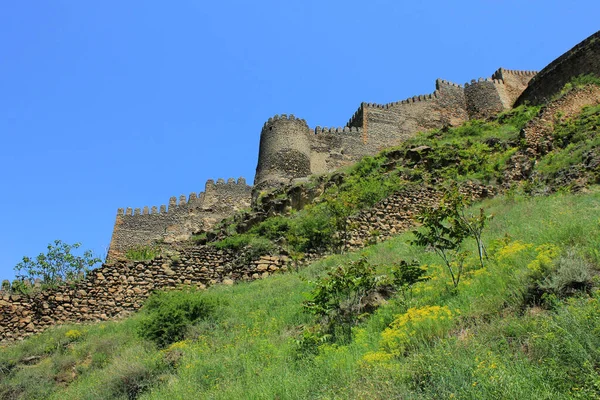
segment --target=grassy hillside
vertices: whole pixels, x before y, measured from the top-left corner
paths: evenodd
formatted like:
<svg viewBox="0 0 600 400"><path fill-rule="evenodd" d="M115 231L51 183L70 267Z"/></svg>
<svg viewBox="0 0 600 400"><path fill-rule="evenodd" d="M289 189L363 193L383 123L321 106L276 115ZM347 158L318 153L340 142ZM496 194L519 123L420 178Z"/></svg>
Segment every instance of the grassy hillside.
<svg viewBox="0 0 600 400"><path fill-rule="evenodd" d="M444 262L432 249L412 245L415 235L409 232L354 253L332 255L303 268L249 283L212 287L201 292L190 288L152 296L142 311L123 321L59 327L0 350L0 399L263 399L512 398L517 399L600 398L600 195L596 132L600 119L600 107L587 107L581 115L555 125L554 146L535 163L529 180L512 185L504 195L470 206L466 215L493 215L482 232L488 255L481 266L474 241L466 238L461 256L450 261L453 268L464 265L463 277L455 287ZM235 233L214 245L236 247L250 244L265 252L281 245L294 254L317 249L337 250L339 237L332 235L350 213L372 205L397 189L413 185L435 185L442 188L450 181L474 180L507 188L512 156L525 149L521 129L540 109L522 107L489 122L475 121L461 127L422 134L402 147L366 159L343 173L343 179L309 207L287 217L272 217L243 233ZM407 152L420 145L428 148L417 158L407 157Z"/></svg>
<svg viewBox="0 0 600 400"><path fill-rule="evenodd" d="M366 249L359 254L334 255L296 273L289 273L250 283L216 287L195 295L210 301L219 311L188 329L185 339L160 350L154 344L137 336L144 312L125 321L58 328L2 350L0 357L2 398L108 399L113 398L175 399L202 398L418 398L594 398L600 395L598 367L600 360L600 294L595 290L600 254L600 189L594 186L587 194L559 194L538 198L502 197L480 204L495 215L483 237L490 248L490 259L483 269L474 257L468 261L468 272L457 290L453 290L437 256L407 244L411 233ZM362 254L384 274L397 260L418 258L432 279L414 285L411 295L393 297L354 328L351 340L343 343L322 343L316 353L302 352L297 342L303 328L315 322L314 317L304 311L302 304L313 286L311 282L333 267L357 258ZM546 284L550 286L541 297L534 295ZM561 281L569 282L566 290L559 290Z"/></svg>

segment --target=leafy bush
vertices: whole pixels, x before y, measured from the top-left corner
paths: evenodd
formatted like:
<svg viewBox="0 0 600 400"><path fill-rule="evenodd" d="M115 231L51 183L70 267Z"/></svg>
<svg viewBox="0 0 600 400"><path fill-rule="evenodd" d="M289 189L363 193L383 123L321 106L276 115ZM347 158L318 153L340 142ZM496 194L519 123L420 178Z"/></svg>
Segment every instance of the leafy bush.
<svg viewBox="0 0 600 400"><path fill-rule="evenodd" d="M333 217L327 206L323 204L319 204L308 208L299 213L291 220L290 231L287 238L291 247L298 251L305 252L311 250L325 250L331 247L335 241L335 225L332 221Z"/></svg>
<svg viewBox="0 0 600 400"><path fill-rule="evenodd" d="M369 295L375 292L379 284L384 281L382 276L377 276L374 268L364 256L356 261L352 261L345 265L338 266L335 270L331 271L323 278L316 282L316 286L311 293L311 300L304 302L304 306L307 311L322 318L324 333L331 334L334 340L341 339L349 339L351 332L351 327L357 324L365 312L374 306L366 300Z"/></svg>
<svg viewBox="0 0 600 400"><path fill-rule="evenodd" d="M425 208L415 217L422 225L422 229L412 231L415 237L410 243L419 246L432 248L442 259L452 279L454 287L458 287L463 270L465 260L470 252L462 251L463 241L470 237L476 240L480 264L483 269L486 252L482 237L482 233L487 221L491 216L485 215L484 210L480 209L479 215L467 215L466 210L469 201L465 196L458 192L457 188L453 187L446 192L439 205Z"/></svg>
<svg viewBox="0 0 600 400"><path fill-rule="evenodd" d="M480 137L484 136L488 133L494 131L495 126L481 120L471 120L466 122L462 125L451 130L450 132L453 136L464 137Z"/></svg>
<svg viewBox="0 0 600 400"><path fill-rule="evenodd" d="M262 236L271 240L278 240L286 236L290 229L290 219L280 216L275 216L270 218L269 218L264 221L251 229L250 232Z"/></svg>
<svg viewBox="0 0 600 400"><path fill-rule="evenodd" d="M213 243L212 245L220 249L225 249L240 250L247 246L256 236L251 234L238 234L236 235L229 236L222 240Z"/></svg>
<svg viewBox="0 0 600 400"><path fill-rule="evenodd" d="M402 294L406 300L407 292L412 292L412 287L417 283L426 281L430 279L430 277L426 276L427 270L424 266L421 266L418 260L414 260L410 263L402 259L400 262L396 264L392 270L393 282L394 286L399 287Z"/></svg>
<svg viewBox="0 0 600 400"><path fill-rule="evenodd" d="M526 124L538 114L542 106L536 106L522 105L517 107L503 113L498 116L498 123L505 124L513 126L517 132L524 128Z"/></svg>
<svg viewBox="0 0 600 400"><path fill-rule="evenodd" d="M143 338L153 341L160 347L165 347L184 338L186 329L196 321L213 317L216 307L214 303L201 295L199 291L190 289L181 291L158 292L150 297L145 304L143 309L145 314L140 321L138 329L138 334Z"/></svg>

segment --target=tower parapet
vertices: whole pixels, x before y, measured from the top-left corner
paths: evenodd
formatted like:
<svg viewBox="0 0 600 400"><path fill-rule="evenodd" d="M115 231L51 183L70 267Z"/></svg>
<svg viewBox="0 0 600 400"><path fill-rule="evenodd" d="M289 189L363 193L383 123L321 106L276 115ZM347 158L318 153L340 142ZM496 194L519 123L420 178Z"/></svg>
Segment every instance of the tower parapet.
<svg viewBox="0 0 600 400"><path fill-rule="evenodd" d="M293 179L310 175L311 171L311 160L310 129L304 119L299 119L292 115L283 114L272 117L264 124L261 133L258 161L254 183L256 188L267 186L272 186L289 182Z"/></svg>
<svg viewBox="0 0 600 400"><path fill-rule="evenodd" d="M464 88L467 112L470 119L483 119L494 115L510 107L506 98L504 87L504 83L500 80L487 78L480 78L477 80L473 80L469 83L465 83Z"/></svg>

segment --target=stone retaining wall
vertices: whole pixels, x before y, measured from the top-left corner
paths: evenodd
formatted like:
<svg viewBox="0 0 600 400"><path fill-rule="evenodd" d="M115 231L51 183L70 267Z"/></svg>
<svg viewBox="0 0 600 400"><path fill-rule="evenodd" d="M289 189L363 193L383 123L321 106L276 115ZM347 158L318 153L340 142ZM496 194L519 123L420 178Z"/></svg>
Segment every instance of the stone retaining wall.
<svg viewBox="0 0 600 400"><path fill-rule="evenodd" d="M415 226L415 217L423 208L434 206L442 199L442 192L430 187L418 187L420 188L402 190L381 201L372 208L362 211L348 219L348 224L351 228L348 236L346 249L355 249L388 239ZM476 184L469 182L460 187L460 192L474 200L493 196L497 193L494 187Z"/></svg>
<svg viewBox="0 0 600 400"><path fill-rule="evenodd" d="M254 261L247 261L244 254L227 250L219 250L211 246L200 246L190 250L184 250L170 258L160 256L150 261L119 261L102 267L91 272L83 281L53 289L47 289L28 296L6 292L0 292L0 342L16 340L43 331L51 326L65 323L106 320L120 317L140 308L147 297L156 289L172 288L183 285L191 285L201 287L218 283L231 284L239 280L250 280L262 278L279 270L287 269L287 256L264 256Z"/></svg>

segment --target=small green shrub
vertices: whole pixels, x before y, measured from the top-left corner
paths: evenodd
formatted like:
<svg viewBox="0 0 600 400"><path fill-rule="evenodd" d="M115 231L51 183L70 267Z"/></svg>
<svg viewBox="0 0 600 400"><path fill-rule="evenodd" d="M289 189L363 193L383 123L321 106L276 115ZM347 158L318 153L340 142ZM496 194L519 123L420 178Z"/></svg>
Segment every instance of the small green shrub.
<svg viewBox="0 0 600 400"><path fill-rule="evenodd" d="M374 306L367 301L367 297L376 291L380 283L385 281L383 276L376 275L375 269L364 256L356 261L351 261L345 265L338 266L335 270L331 271L324 277L315 283L315 287L311 293L311 300L305 301L303 305L308 312L321 318L323 328L322 333L331 335L332 340L348 340L351 335L351 328L357 324L367 311L371 311Z"/></svg>
<svg viewBox="0 0 600 400"><path fill-rule="evenodd" d="M541 108L541 106L522 105L517 107L503 113L498 116L498 121L500 124L504 124L513 126L517 132L524 128L526 124L538 114Z"/></svg>
<svg viewBox="0 0 600 400"><path fill-rule="evenodd" d="M594 271L592 265L575 250L571 248L566 251L555 261L554 266L548 276L541 280L539 287L543 290L550 292L559 296L565 296L580 291L589 291L593 284Z"/></svg>
<svg viewBox="0 0 600 400"><path fill-rule="evenodd" d="M271 240L278 240L286 236L290 229L290 219L285 217L279 216L274 216L267 219L261 223L251 229L250 232L261 236Z"/></svg>
<svg viewBox="0 0 600 400"><path fill-rule="evenodd" d="M430 279L430 277L426 276L427 270L425 266L421 266L418 260L414 260L410 263L404 260L402 260L393 267L392 272L393 282L394 286L399 287L402 294L406 300L408 294L412 294L412 287L417 283L426 281Z"/></svg>
<svg viewBox="0 0 600 400"><path fill-rule="evenodd" d="M315 206L309 207L296 215L291 221L290 230L287 237L288 242L296 251L305 252L311 250L325 250L332 247L335 242L335 225L332 215L325 204L319 204Z"/></svg>
<svg viewBox="0 0 600 400"><path fill-rule="evenodd" d="M422 210L416 217L417 221L422 224L422 228L417 230L412 230L415 237L411 244L422 247L428 247L433 249L440 257L443 261L452 279L455 289L458 285L462 275L466 253L461 249L464 241L468 236L468 231L461 223L458 217L458 210L461 206L451 195L447 195L437 207L429 207Z"/></svg>
<svg viewBox="0 0 600 400"><path fill-rule="evenodd" d="M157 257L160 253L160 248L146 245L140 245L134 247L130 249L125 253L125 257L129 260L136 261L147 261L152 260Z"/></svg>
<svg viewBox="0 0 600 400"><path fill-rule="evenodd" d="M483 136L487 133L493 131L495 127L488 123L481 120L471 120L466 122L462 125L451 130L450 131L451 135L461 137L461 138L468 137L479 137Z"/></svg>
<svg viewBox="0 0 600 400"><path fill-rule="evenodd" d="M251 234L237 234L235 235L229 236L222 240L213 243L212 245L219 249L223 249L240 250L247 246L255 236Z"/></svg>
<svg viewBox="0 0 600 400"><path fill-rule="evenodd" d="M196 321L213 317L216 307L214 303L201 295L198 290L190 290L159 292L151 296L147 301L143 308L145 315L140 321L138 329L138 333L141 337L152 341L162 348L171 344L184 338L186 329Z"/></svg>

